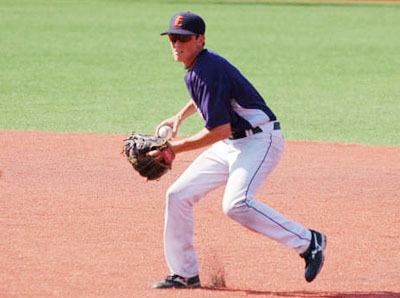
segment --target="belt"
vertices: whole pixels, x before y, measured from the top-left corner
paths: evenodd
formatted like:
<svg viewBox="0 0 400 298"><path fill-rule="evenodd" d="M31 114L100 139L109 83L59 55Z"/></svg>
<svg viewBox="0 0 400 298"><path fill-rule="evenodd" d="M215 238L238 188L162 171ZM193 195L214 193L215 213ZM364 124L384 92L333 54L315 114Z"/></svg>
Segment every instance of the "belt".
<svg viewBox="0 0 400 298"><path fill-rule="evenodd" d="M257 126L257 127L249 129L238 130L234 130L229 138L230 140L234 140L244 138L251 135L259 133L263 131L260 127ZM280 123L278 122L274 122L273 125L273 130L280 130Z"/></svg>

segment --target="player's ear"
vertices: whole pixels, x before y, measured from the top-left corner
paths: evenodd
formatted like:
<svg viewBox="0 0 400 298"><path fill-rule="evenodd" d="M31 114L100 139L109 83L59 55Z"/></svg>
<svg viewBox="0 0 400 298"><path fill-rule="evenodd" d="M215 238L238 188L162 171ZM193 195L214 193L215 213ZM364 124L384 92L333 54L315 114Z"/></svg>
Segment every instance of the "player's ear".
<svg viewBox="0 0 400 298"><path fill-rule="evenodd" d="M198 42L200 43L204 46L203 47L205 46L205 35L196 35L196 40L200 41Z"/></svg>

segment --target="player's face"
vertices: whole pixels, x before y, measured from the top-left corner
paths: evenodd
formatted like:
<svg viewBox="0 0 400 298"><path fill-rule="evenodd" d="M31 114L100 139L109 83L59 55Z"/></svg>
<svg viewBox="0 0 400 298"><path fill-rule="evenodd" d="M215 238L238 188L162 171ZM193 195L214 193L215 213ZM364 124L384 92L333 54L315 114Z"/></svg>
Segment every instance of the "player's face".
<svg viewBox="0 0 400 298"><path fill-rule="evenodd" d="M195 35L190 36L171 34L168 35L170 42L173 56L175 60L183 63L186 67L190 67L198 54L203 48L204 41L205 39L203 35L199 35L195 36Z"/></svg>

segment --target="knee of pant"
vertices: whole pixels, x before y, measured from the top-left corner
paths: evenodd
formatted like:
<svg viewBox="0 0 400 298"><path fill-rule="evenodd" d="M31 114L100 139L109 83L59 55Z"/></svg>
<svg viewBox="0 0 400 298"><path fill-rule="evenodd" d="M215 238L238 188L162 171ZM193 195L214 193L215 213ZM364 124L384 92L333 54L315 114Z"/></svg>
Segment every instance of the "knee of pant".
<svg viewBox="0 0 400 298"><path fill-rule="evenodd" d="M186 193L178 190L173 187L170 187L167 192L166 195L167 205L170 206L170 207L183 205L188 203L188 196L184 194Z"/></svg>
<svg viewBox="0 0 400 298"><path fill-rule="evenodd" d="M172 187L170 187L167 191L166 196L167 202L170 206L170 204L174 204L178 203L180 199L179 192Z"/></svg>
<svg viewBox="0 0 400 298"><path fill-rule="evenodd" d="M245 208L245 200L238 200L238 201L226 203L223 204L223 213L230 217L233 218Z"/></svg>

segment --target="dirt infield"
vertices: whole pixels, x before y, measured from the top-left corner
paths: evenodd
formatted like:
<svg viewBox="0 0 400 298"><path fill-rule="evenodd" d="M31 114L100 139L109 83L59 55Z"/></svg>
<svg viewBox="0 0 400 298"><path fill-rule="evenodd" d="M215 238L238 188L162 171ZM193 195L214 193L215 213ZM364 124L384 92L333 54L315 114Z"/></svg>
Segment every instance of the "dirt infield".
<svg viewBox="0 0 400 298"><path fill-rule="evenodd" d="M400 297L400 251L399 247L400 213L400 147L384 147L308 142L288 142L283 160L259 193L259 198L284 214L308 226L322 230L328 235L327 261L319 277L310 285L303 280L303 261L291 250L246 230L223 215L221 204L222 189L213 192L196 206L196 242L201 268L201 277L205 288L194 290L151 290L150 285L168 272L163 260L162 239L164 191L199 152L193 152L179 156L172 171L159 182L145 182L137 176L119 153L122 136L2 131L0 135L0 297L35 297L42 296L81 297L234 297L242 296L271 297ZM226 280L226 288L210 288L216 277Z"/></svg>

